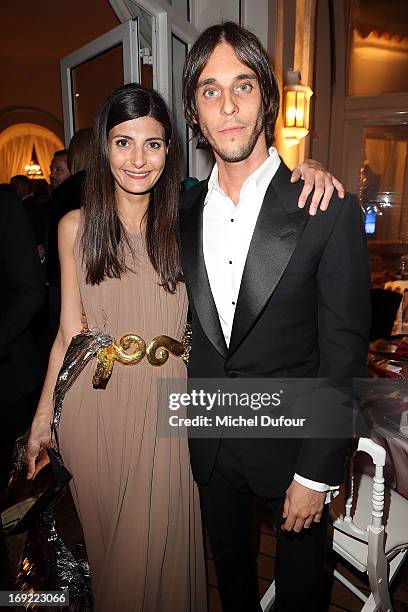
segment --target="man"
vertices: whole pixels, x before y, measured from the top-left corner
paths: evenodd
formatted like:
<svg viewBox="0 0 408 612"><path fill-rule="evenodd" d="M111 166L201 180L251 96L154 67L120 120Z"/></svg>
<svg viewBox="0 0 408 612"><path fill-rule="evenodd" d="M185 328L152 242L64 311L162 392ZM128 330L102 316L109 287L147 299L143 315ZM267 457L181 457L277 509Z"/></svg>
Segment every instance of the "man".
<svg viewBox="0 0 408 612"><path fill-rule="evenodd" d="M36 249L34 237L21 203L15 194L0 190L0 263L3 275L2 286L2 298L0 306L0 378L1 400L0 455L0 504L5 493L15 440L29 428L38 400L42 381L38 355L29 325L44 300L45 290L43 271ZM14 584L8 562L8 552L3 536L2 527L0 518L0 589L11 589Z"/></svg>
<svg viewBox="0 0 408 612"><path fill-rule="evenodd" d="M42 204L38 202L34 195L32 182L27 176L21 175L16 175L11 178L10 183L13 190L21 200L36 240L38 252L41 260L43 260L45 253L46 216L45 214L45 210Z"/></svg>
<svg viewBox="0 0 408 612"><path fill-rule="evenodd" d="M183 193L180 223L180 241L183 266L192 315L192 346L188 374L194 378L350 378L363 375L367 348L369 312L369 279L367 249L360 209L357 200L347 194L344 204L334 195L327 212L311 215L297 206L301 187L291 182L291 174L271 145L279 101L277 85L265 51L255 36L232 22L210 27L197 39L185 63L183 93L187 120L194 131L212 147L216 163L209 178ZM347 445L345 440L314 439L224 439L190 438L191 467L199 487L203 514L212 548L224 612L260 611L255 555L251 542L251 513L255 497L266 500L277 532L276 607L280 612L317 611L327 522L326 496L341 483Z"/></svg>
<svg viewBox="0 0 408 612"><path fill-rule="evenodd" d="M50 166L50 181L53 190L59 185L61 185L64 181L70 177L70 172L68 166L68 149L60 150L55 152L52 160Z"/></svg>
<svg viewBox="0 0 408 612"><path fill-rule="evenodd" d="M10 183L11 188L22 201L24 201L34 196L33 191L33 187L31 181L27 176L23 175L16 175L11 178Z"/></svg>
<svg viewBox="0 0 408 612"><path fill-rule="evenodd" d="M43 303L45 295L45 284L42 266L36 252L34 236L18 198L12 193L0 192L0 262L3 273L3 282L0 324L0 385L2 396L2 426L0 430L0 499L4 492L12 449L15 439L29 427L35 410L42 381L42 374L35 345L29 327L31 321Z"/></svg>
<svg viewBox="0 0 408 612"><path fill-rule="evenodd" d="M47 206L49 215L48 247L46 269L47 281L53 285L59 287L60 283L60 269L58 253L57 228L59 222L63 216L72 210L81 207L81 202L83 186L85 181L85 170L90 153L92 128L84 128L75 133L70 142L67 152L67 160L69 175L65 180L54 189L52 196ZM58 309L58 321L57 326L59 323L59 306ZM55 174L57 174L57 168L55 168Z"/></svg>
<svg viewBox="0 0 408 612"><path fill-rule="evenodd" d="M71 210L81 207L82 192L85 181L85 170L90 153L92 128L85 128L78 131L71 139L67 153L67 160L69 176L53 190L52 196L47 205L48 215L48 233L46 269L46 276L48 284L49 298L48 302L49 306L48 319L49 342L53 342L59 327L61 299L60 290L60 267L58 251L58 225L61 218Z"/></svg>

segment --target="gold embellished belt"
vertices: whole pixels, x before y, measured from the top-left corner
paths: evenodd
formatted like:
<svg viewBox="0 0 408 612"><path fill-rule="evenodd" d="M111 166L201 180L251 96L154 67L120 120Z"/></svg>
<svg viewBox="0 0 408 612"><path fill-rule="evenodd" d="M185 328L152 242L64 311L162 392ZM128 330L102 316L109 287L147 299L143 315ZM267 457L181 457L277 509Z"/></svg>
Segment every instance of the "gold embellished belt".
<svg viewBox="0 0 408 612"><path fill-rule="evenodd" d="M124 365L133 365L138 363L146 356L150 364L156 366L160 366L167 362L170 353L176 357L181 357L187 364L190 350L191 328L187 325L182 341L178 341L166 335L160 335L155 337L147 344L141 337L136 334L132 333L122 336L118 342L113 340L109 345L99 349L97 353L97 365L93 379L93 387L105 389L116 361ZM131 345L135 345L132 353L126 352L130 349Z"/></svg>

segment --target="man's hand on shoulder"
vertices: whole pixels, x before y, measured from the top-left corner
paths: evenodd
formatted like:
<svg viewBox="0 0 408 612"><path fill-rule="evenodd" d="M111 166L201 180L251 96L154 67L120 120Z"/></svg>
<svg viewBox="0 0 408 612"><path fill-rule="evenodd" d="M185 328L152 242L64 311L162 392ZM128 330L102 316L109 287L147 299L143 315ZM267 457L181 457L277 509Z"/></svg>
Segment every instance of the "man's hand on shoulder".
<svg viewBox="0 0 408 612"><path fill-rule="evenodd" d="M304 486L293 480L286 492L286 496L283 511L283 517L285 520L281 527L284 531L293 531L298 533L304 528L309 528L313 522L319 522L321 517L322 512L324 505L326 493L314 490Z"/></svg>
<svg viewBox="0 0 408 612"><path fill-rule="evenodd" d="M298 204L300 208L303 208L310 193L314 188L314 192L309 211L309 215L315 215L320 204L320 209L324 212L328 207L335 188L340 198L344 198L345 192L343 185L332 175L317 161L309 159L301 163L292 171L291 182L297 182L301 177L304 181L304 186L299 198Z"/></svg>

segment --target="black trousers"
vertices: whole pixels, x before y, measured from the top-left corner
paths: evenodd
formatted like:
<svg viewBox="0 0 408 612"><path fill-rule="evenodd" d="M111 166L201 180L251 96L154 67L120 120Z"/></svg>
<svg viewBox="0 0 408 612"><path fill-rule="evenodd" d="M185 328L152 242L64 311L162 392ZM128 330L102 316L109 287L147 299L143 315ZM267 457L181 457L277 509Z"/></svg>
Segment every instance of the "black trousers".
<svg viewBox="0 0 408 612"><path fill-rule="evenodd" d="M208 484L199 488L202 511L213 553L221 601L224 612L260 612L256 559L257 551L254 546L253 527L253 514L256 497L243 474L240 458L229 440L222 440L215 468ZM276 586L276 600L274 611L285 612L298 612L306 609L310 612L319 610L319 599L321 594L328 515L326 506L320 523L315 523L308 529L303 529L301 533L285 532L281 530L284 497L272 498L264 501L270 511L276 529L277 543L276 568L275 582Z"/></svg>

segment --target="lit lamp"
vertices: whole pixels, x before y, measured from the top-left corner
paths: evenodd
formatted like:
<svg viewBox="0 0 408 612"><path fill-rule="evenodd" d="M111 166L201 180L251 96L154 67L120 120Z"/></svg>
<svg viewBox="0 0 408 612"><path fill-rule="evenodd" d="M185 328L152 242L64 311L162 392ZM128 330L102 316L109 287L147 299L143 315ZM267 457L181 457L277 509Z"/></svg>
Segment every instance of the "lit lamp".
<svg viewBox="0 0 408 612"><path fill-rule="evenodd" d="M33 145L31 159L29 164L25 165L25 173L30 179L43 178L43 175L41 167L38 162L36 153L35 148Z"/></svg>
<svg viewBox="0 0 408 612"><path fill-rule="evenodd" d="M309 121L310 99L313 94L312 88L300 84L301 73L297 71L288 71L287 75L286 84L284 88L284 120L283 135L288 145L296 145L309 133Z"/></svg>
<svg viewBox="0 0 408 612"><path fill-rule="evenodd" d="M30 163L25 166L25 170L26 174L29 178L38 178L42 176L42 171L40 165L31 160Z"/></svg>

